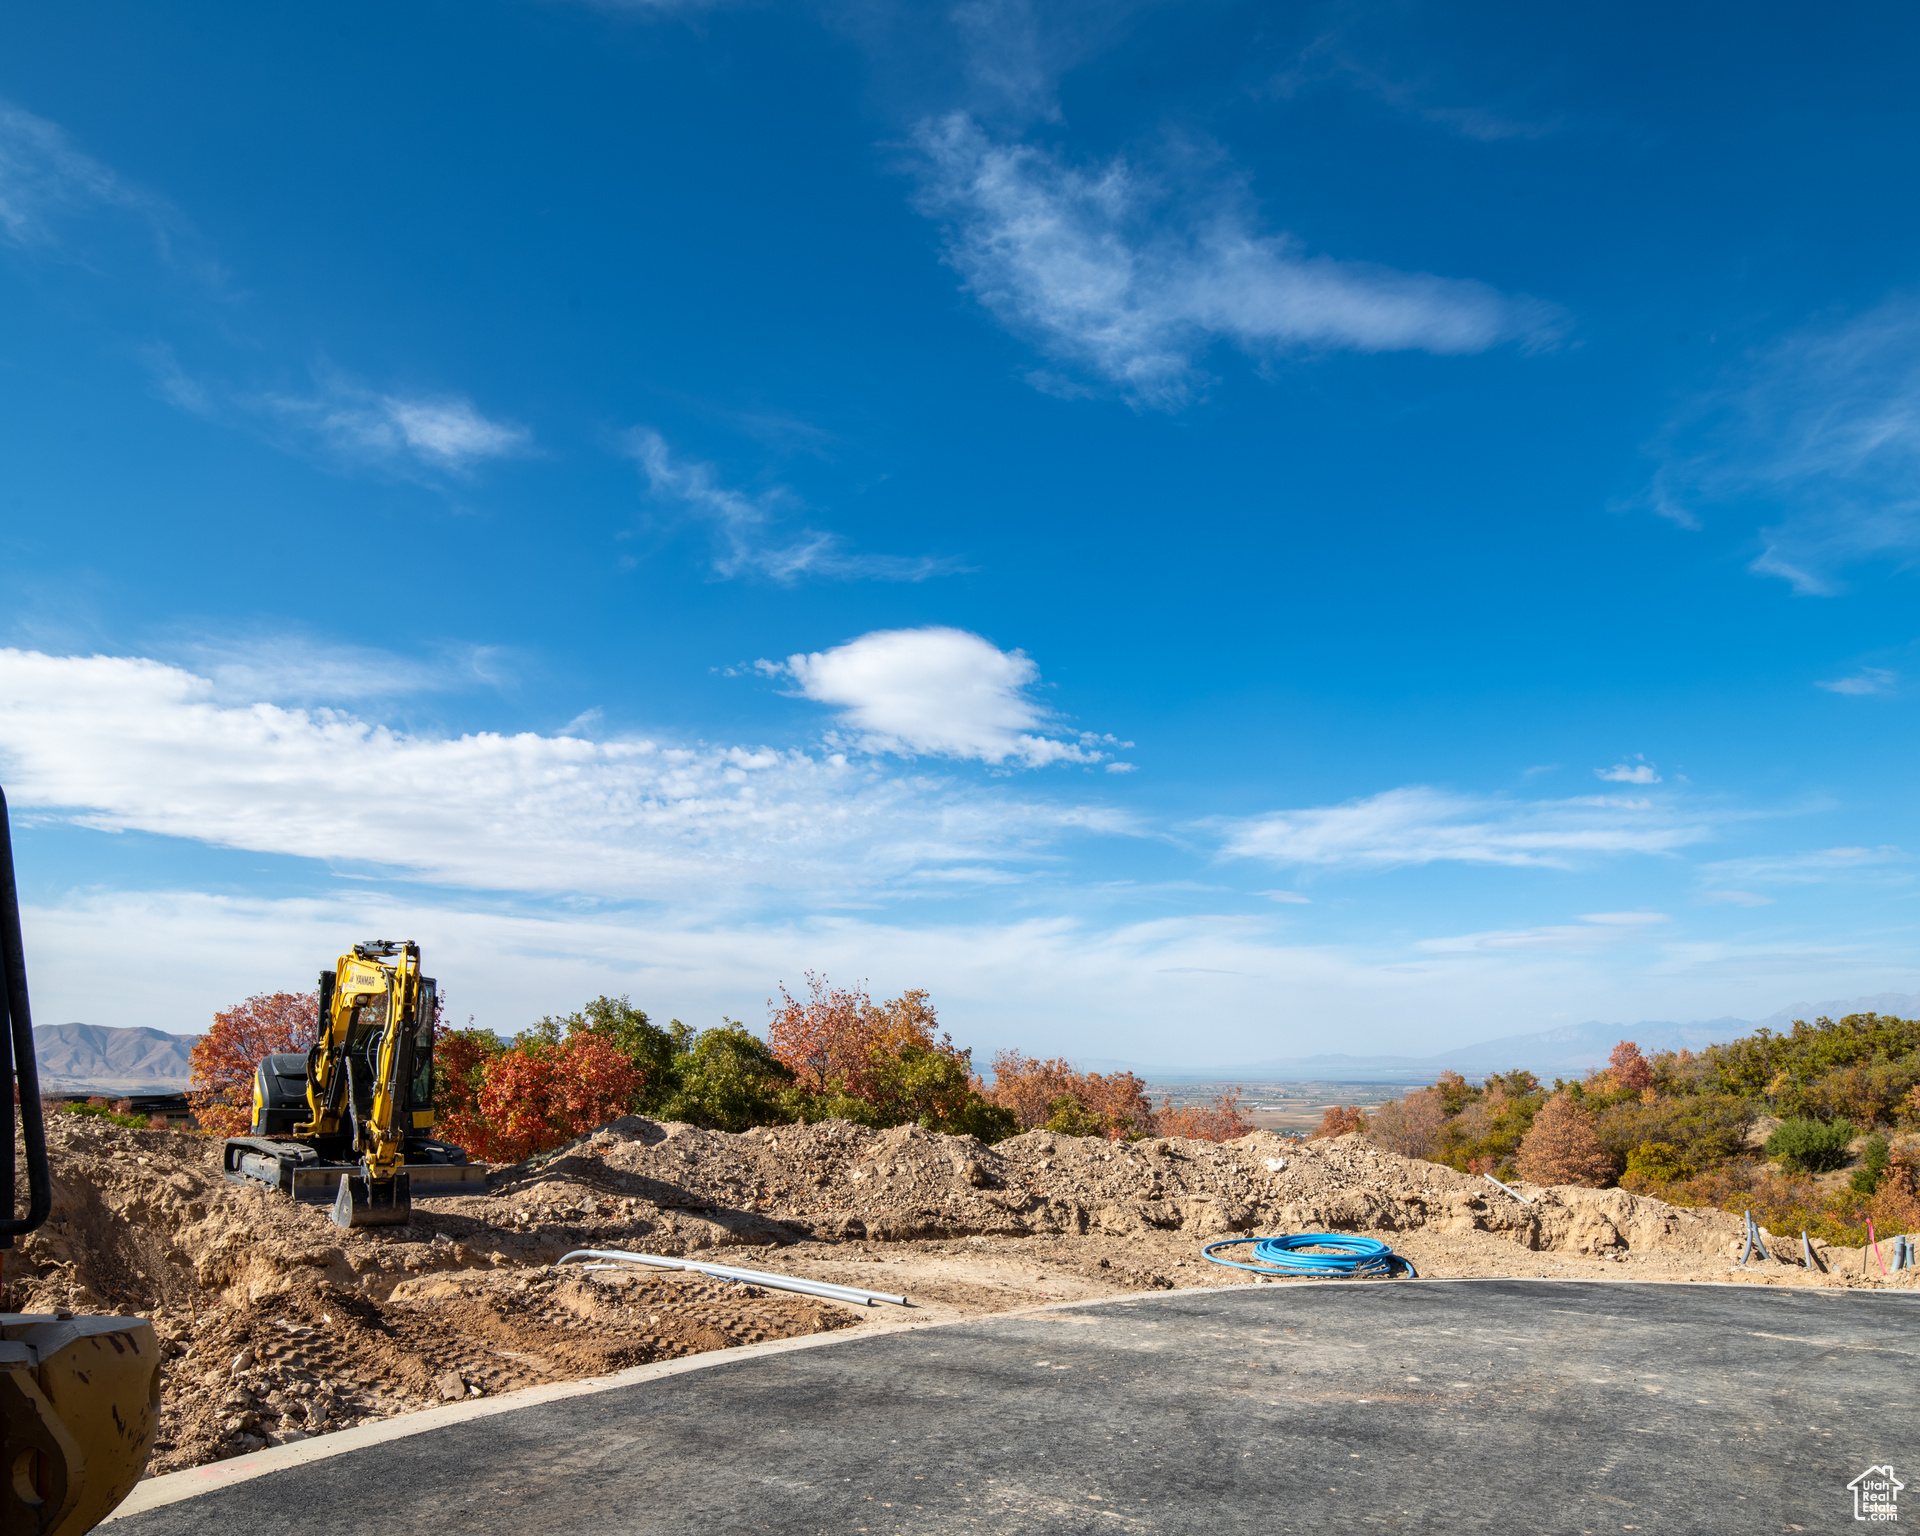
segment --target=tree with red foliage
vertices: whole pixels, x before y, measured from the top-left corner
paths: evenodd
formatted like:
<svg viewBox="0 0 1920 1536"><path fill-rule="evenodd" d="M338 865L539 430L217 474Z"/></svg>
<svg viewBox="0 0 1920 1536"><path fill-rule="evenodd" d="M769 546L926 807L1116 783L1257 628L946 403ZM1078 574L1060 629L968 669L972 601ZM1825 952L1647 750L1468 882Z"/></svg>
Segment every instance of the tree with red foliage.
<svg viewBox="0 0 1920 1536"><path fill-rule="evenodd" d="M1217 1096L1211 1104L1173 1107L1169 1098L1163 1098L1161 1108L1153 1114L1153 1132L1158 1136L1217 1142L1228 1142L1249 1134L1254 1128L1252 1122L1239 1110L1240 1090L1234 1087Z"/></svg>
<svg viewBox="0 0 1920 1536"><path fill-rule="evenodd" d="M198 1123L205 1129L227 1135L244 1134L251 1123L254 1080L258 1064L266 1055L307 1050L313 1044L318 1028L318 993L260 993L215 1015L213 1026L191 1049L192 1080L186 1093Z"/></svg>
<svg viewBox="0 0 1920 1536"><path fill-rule="evenodd" d="M481 1080L472 1117L457 1112L442 1133L482 1161L512 1163L563 1144L625 1113L643 1076L627 1055L584 1031L556 1044L526 1040L492 1053L483 1053L478 1065Z"/></svg>
<svg viewBox="0 0 1920 1536"><path fill-rule="evenodd" d="M1327 1108L1319 1125L1310 1139L1326 1139L1364 1131L1367 1125L1366 1117L1357 1105L1334 1105Z"/></svg>
<svg viewBox="0 0 1920 1536"><path fill-rule="evenodd" d="M1519 1146L1515 1165L1521 1177L1535 1184L1599 1187L1612 1178L1613 1161L1602 1145L1589 1116L1567 1093L1554 1093L1539 1110Z"/></svg>
<svg viewBox="0 0 1920 1536"><path fill-rule="evenodd" d="M1618 1089L1639 1093L1653 1084L1653 1074L1651 1065L1633 1041L1621 1041L1612 1051L1608 1068Z"/></svg>
<svg viewBox="0 0 1920 1536"><path fill-rule="evenodd" d="M991 1089L979 1088L987 1100L1012 1112L1022 1131L1048 1127L1055 1120L1114 1138L1155 1134L1155 1117L1142 1079L1127 1071L1108 1074L1077 1071L1062 1057L1043 1061L1014 1050L1002 1050L993 1059L994 1082Z"/></svg>
<svg viewBox="0 0 1920 1536"><path fill-rule="evenodd" d="M841 1115L879 1126L913 1122L941 1131L1008 1134L1004 1116L982 1101L972 1075L970 1051L955 1047L948 1033L937 1031L938 1015L926 991L918 988L876 1005L863 985L842 989L807 971L808 994L803 1002L780 985L781 1002L769 1001L768 1045L776 1059L793 1074L794 1109L805 1115Z"/></svg>
<svg viewBox="0 0 1920 1536"><path fill-rule="evenodd" d="M806 1001L796 1000L780 982L781 1004L768 1003L771 1015L766 1040L777 1059L794 1073L795 1086L803 1092L817 1095L842 1094L862 1101L872 1094L873 1051L877 1026L873 1004L864 987L836 988L823 977L809 971L804 973L808 988Z"/></svg>
<svg viewBox="0 0 1920 1536"><path fill-rule="evenodd" d="M474 1027L471 1015L467 1027L453 1030L436 1023L434 1050L435 1135L468 1151L471 1156L481 1157L490 1137L479 1103L486 1065L507 1049L492 1031Z"/></svg>

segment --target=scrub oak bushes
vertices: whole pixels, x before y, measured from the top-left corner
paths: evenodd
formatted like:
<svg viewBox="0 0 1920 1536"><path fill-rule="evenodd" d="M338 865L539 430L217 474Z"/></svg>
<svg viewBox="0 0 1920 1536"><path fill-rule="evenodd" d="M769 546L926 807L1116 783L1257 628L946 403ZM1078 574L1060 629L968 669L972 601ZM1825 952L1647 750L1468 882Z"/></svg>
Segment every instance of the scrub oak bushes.
<svg viewBox="0 0 1920 1536"><path fill-rule="evenodd" d="M1610 1180L1614 1170L1613 1161L1601 1143L1589 1114L1564 1091L1553 1095L1538 1109L1520 1142L1514 1165L1522 1178L1543 1185L1567 1184L1597 1187Z"/></svg>
<svg viewBox="0 0 1920 1536"><path fill-rule="evenodd" d="M1784 1121L1767 1139L1764 1149L1768 1156L1792 1172L1821 1173L1842 1167L1848 1159L1848 1148L1854 1134L1852 1125L1845 1121L1823 1122L1814 1118L1800 1117Z"/></svg>
<svg viewBox="0 0 1920 1536"><path fill-rule="evenodd" d="M1920 1132L1920 1022L1862 1013L1835 1020L1798 1021L1786 1032L1767 1030L1704 1050L1643 1053L1633 1041L1620 1042L1605 1068L1547 1087L1526 1071L1497 1074L1475 1084L1456 1072L1375 1110L1364 1133L1389 1150L1477 1172L1549 1182L1613 1185L1678 1203L1746 1210L1775 1232L1804 1230L1842 1245L1862 1242L1869 1217L1883 1233L1920 1227ZM1764 1117L1776 1123L1762 1147L1754 1127Z"/></svg>
<svg viewBox="0 0 1920 1536"><path fill-rule="evenodd" d="M971 1052L954 1045L924 989L875 1003L863 986L841 987L809 972L798 995L780 985L763 1039L733 1019L701 1032L674 1020L662 1029L627 998L598 997L573 1014L543 1018L509 1042L474 1027L438 1030L435 1057L438 1133L483 1160L512 1162L559 1145L627 1111L734 1133L762 1125L840 1118L877 1129L910 1123L935 1131L998 1141L1030 1129L1131 1139L1155 1135L1231 1141L1253 1129L1231 1091L1208 1104L1152 1108L1142 1080L1130 1074L1077 1072L1064 1060L1043 1061L1009 1050L995 1056L991 1085L973 1072Z"/></svg>
<svg viewBox="0 0 1920 1536"><path fill-rule="evenodd" d="M187 1094L196 1122L207 1131L223 1135L243 1135L251 1123L256 1065L269 1054L308 1050L318 1030L318 994L312 991L301 993L278 992L258 994L215 1014L213 1024L190 1049L192 1079Z"/></svg>
<svg viewBox="0 0 1920 1536"><path fill-rule="evenodd" d="M1176 1106L1166 1096L1156 1110L1146 1094L1146 1082L1131 1072L1102 1073L1077 1071L1063 1058L1040 1060L1015 1050L1002 1050L992 1060L993 1086L975 1085L990 1102L1009 1113L1018 1131L1045 1129L1057 1134L1127 1140L1164 1136L1225 1143L1250 1133L1254 1126L1239 1107L1240 1091L1231 1088L1208 1103Z"/></svg>
<svg viewBox="0 0 1920 1536"><path fill-rule="evenodd" d="M1331 1105L1324 1112L1321 1120L1310 1139L1328 1139L1366 1130L1368 1120L1357 1105Z"/></svg>

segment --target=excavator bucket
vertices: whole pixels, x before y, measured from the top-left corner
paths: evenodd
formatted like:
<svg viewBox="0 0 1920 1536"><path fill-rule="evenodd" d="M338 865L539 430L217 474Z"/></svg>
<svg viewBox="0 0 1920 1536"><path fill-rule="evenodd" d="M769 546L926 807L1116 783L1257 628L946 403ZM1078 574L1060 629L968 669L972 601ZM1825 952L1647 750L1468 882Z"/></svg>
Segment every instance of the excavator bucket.
<svg viewBox="0 0 1920 1536"><path fill-rule="evenodd" d="M332 1223L341 1228L406 1225L411 1219L410 1176L404 1171L397 1172L392 1179L382 1182L370 1180L363 1169L342 1173L331 1213Z"/></svg>

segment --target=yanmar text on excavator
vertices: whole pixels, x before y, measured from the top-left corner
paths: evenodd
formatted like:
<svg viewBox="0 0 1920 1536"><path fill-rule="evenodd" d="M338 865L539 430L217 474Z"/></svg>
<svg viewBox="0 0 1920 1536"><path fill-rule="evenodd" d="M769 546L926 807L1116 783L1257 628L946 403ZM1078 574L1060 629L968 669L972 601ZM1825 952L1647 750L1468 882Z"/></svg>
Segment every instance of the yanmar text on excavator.
<svg viewBox="0 0 1920 1536"><path fill-rule="evenodd" d="M437 982L421 974L419 946L412 941L375 940L357 944L319 977L319 1022L316 1040L308 1052L269 1055L256 1068L251 1135L226 1140L223 1166L229 1180L267 1186L304 1202L331 1203L333 1223L341 1227L405 1224L416 1189L426 1197L485 1192L485 1173L459 1148L433 1138L433 1041L437 1004Z"/></svg>

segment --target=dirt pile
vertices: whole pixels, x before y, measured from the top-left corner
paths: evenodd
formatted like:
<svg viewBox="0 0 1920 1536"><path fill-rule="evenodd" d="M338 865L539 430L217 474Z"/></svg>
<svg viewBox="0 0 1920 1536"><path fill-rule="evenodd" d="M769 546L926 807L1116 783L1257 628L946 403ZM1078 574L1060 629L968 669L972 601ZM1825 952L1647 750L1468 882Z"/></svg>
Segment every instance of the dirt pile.
<svg viewBox="0 0 1920 1536"><path fill-rule="evenodd" d="M496 1224L527 1233L605 1215L676 1247L796 1241L866 1241L1178 1232L1201 1237L1300 1229L1495 1233L1532 1251L1719 1251L1742 1227L1722 1212L1684 1210L1621 1191L1522 1188L1529 1206L1481 1178L1381 1151L1357 1136L1307 1144L1261 1131L1226 1145L1168 1139L1126 1143L1031 1132L993 1146L906 1126L879 1133L838 1121L732 1135L626 1117L532 1169L510 1170L492 1204Z"/></svg>
<svg viewBox="0 0 1920 1536"><path fill-rule="evenodd" d="M169 1352L158 1471L469 1395L498 1393L712 1348L845 1326L871 1314L791 1295L676 1274L591 1275L548 1267L572 1247L612 1247L713 1258L915 1296L923 1317L996 1311L1037 1302L1251 1278L1204 1262L1200 1242L1243 1234L1331 1228L1383 1236L1429 1275L1528 1274L1883 1284L1858 1251L1827 1251L1832 1276L1775 1264L1735 1273L1743 1223L1725 1212L1679 1209L1618 1190L1520 1187L1526 1204L1486 1180L1387 1153L1354 1136L1306 1144L1261 1131L1228 1145L1165 1139L1127 1144L1033 1132L993 1146L905 1127L879 1133L839 1121L730 1135L628 1116L538 1162L494 1171L487 1195L417 1202L408 1227L340 1232L324 1211L222 1179L218 1140L55 1114L49 1129L56 1195L49 1223L6 1256L6 1310L132 1311L153 1317Z"/></svg>

